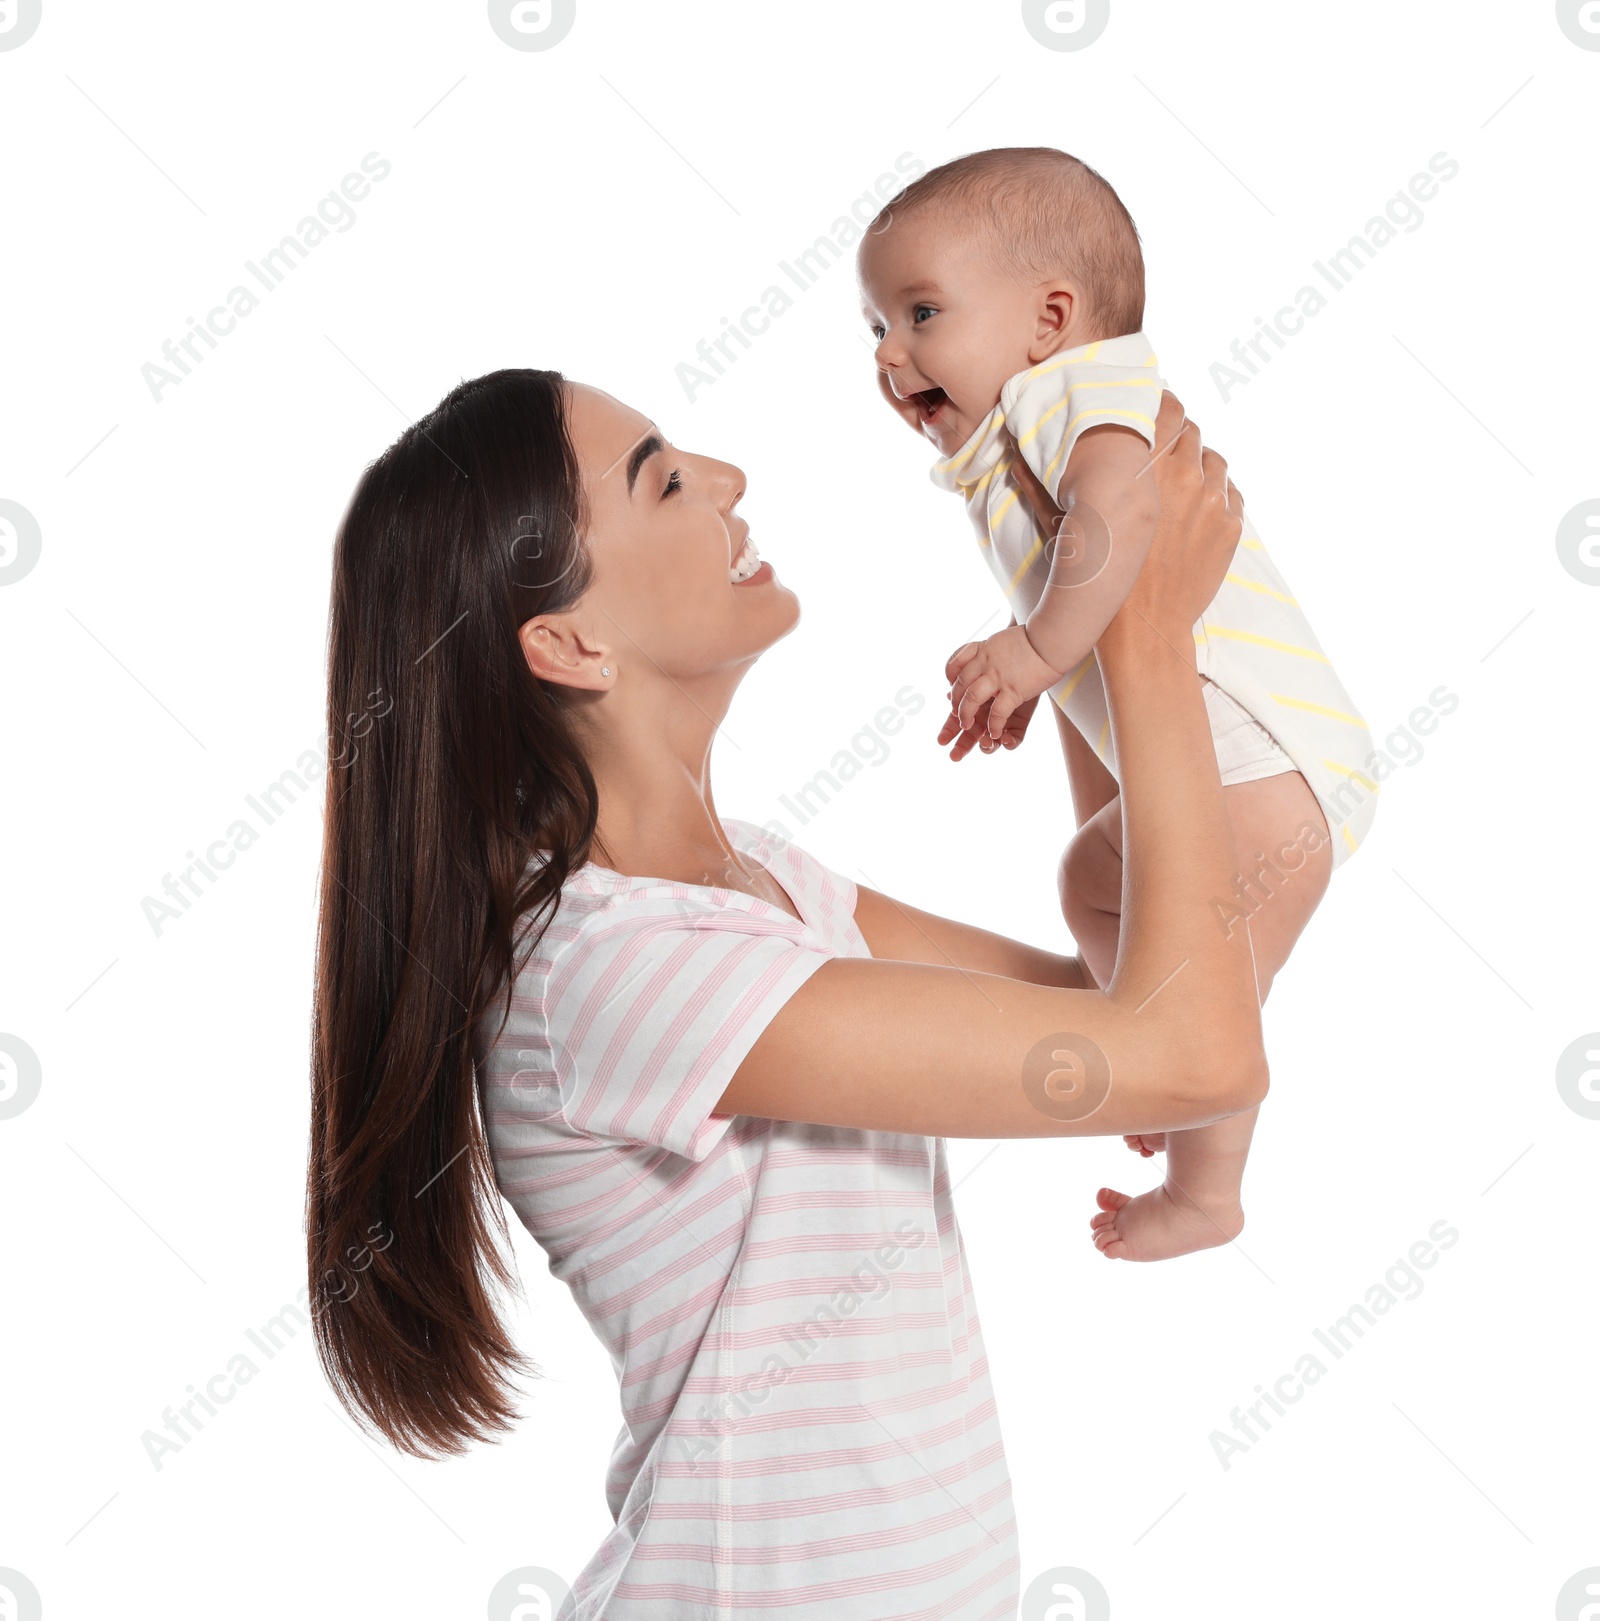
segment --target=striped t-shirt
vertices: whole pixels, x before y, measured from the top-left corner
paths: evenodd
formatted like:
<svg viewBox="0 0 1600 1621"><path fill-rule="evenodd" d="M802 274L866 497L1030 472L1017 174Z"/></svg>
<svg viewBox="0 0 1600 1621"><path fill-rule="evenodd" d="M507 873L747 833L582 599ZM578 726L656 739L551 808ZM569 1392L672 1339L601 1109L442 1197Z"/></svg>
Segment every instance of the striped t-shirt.
<svg viewBox="0 0 1600 1621"><path fill-rule="evenodd" d="M675 1621L767 1617L809 1621L993 1621L1016 1614L1019 1566L1008 1470L941 1138L712 1114L740 1062L789 996L832 956L871 956L854 919L856 885L750 823L723 818L728 837L781 884L803 919L739 891L621 874L591 862L568 878L555 917L515 981L509 1022L481 1053L480 1075L497 1182L613 1358L623 1416L605 1487L615 1525L578 1577L561 1621Z"/></svg>

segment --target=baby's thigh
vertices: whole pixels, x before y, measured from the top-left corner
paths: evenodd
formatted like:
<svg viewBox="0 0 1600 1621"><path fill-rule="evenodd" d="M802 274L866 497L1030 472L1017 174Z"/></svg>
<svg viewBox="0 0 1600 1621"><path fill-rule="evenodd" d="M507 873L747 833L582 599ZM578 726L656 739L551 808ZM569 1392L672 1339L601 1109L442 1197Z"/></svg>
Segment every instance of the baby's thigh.
<svg viewBox="0 0 1600 1621"><path fill-rule="evenodd" d="M1081 825L1067 847L1061 862L1060 877L1063 910L1069 922L1090 912L1120 914L1121 906L1122 874L1120 797L1115 798Z"/></svg>
<svg viewBox="0 0 1600 1621"><path fill-rule="evenodd" d="M1224 797L1233 831L1239 884L1232 906L1247 915L1263 996L1272 978L1282 966L1327 889L1332 869L1331 835L1315 796L1301 773L1294 771L1252 781L1224 786Z"/></svg>
<svg viewBox="0 0 1600 1621"><path fill-rule="evenodd" d="M1080 957L1097 985L1107 985L1114 971L1119 946L1122 879L1120 800L1116 798L1082 825L1064 852L1059 873L1062 914L1078 947Z"/></svg>

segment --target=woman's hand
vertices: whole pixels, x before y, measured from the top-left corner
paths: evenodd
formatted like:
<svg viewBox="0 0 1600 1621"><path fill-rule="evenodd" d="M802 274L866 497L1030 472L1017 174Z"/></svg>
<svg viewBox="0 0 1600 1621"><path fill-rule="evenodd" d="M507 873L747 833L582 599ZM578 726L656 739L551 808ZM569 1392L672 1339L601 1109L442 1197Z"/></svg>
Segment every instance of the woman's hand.
<svg viewBox="0 0 1600 1621"><path fill-rule="evenodd" d="M1192 659L1192 626L1219 590L1241 535L1243 500L1227 474L1227 464L1219 454L1203 447L1198 426L1188 419L1180 402L1169 391L1163 393L1150 462L1141 477L1154 478L1160 509L1153 544L1134 586L1102 638L1101 648L1144 623Z"/></svg>

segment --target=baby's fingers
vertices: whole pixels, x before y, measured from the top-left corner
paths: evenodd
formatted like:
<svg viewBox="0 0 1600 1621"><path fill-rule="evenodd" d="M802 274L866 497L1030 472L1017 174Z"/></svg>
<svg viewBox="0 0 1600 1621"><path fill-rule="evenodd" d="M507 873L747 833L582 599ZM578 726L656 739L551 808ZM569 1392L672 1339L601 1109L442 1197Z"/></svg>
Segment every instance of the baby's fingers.
<svg viewBox="0 0 1600 1621"><path fill-rule="evenodd" d="M1002 689L992 701L988 718L987 735L997 744L1005 738L1009 721L1017 708L1017 701Z"/></svg>
<svg viewBox="0 0 1600 1621"><path fill-rule="evenodd" d="M978 731L978 712L994 697L1000 686L999 680L992 672L984 671L976 676L974 680L962 689L956 699L954 708L964 731Z"/></svg>
<svg viewBox="0 0 1600 1621"><path fill-rule="evenodd" d="M947 661L945 668L946 679L953 684L957 679L962 669L969 662L981 645L978 641L969 641L957 649Z"/></svg>

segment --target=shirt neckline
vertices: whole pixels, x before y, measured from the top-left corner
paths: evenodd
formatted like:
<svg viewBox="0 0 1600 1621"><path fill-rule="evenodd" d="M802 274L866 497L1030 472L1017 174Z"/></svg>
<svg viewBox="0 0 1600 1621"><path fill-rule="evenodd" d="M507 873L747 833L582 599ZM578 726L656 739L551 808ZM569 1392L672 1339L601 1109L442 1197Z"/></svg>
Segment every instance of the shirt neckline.
<svg viewBox="0 0 1600 1621"><path fill-rule="evenodd" d="M801 896L782 879L762 852L768 848L768 841L764 835L754 848L740 850L741 854L753 856L793 904L797 915L792 915L760 897L726 886L705 885L653 875L637 875L622 873L592 859L584 863L583 871L590 869L620 880L626 884L662 884L738 898L780 916L814 934L820 932ZM738 820L719 816L719 821L727 831L730 821Z"/></svg>

